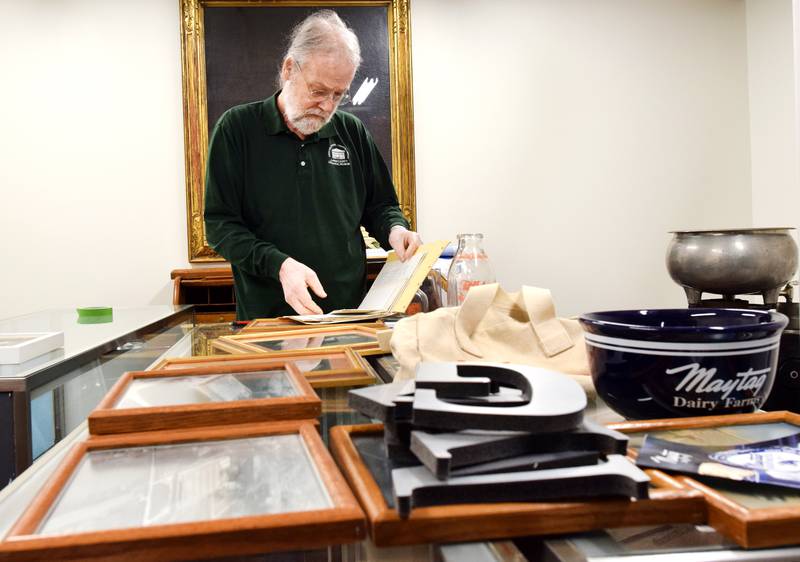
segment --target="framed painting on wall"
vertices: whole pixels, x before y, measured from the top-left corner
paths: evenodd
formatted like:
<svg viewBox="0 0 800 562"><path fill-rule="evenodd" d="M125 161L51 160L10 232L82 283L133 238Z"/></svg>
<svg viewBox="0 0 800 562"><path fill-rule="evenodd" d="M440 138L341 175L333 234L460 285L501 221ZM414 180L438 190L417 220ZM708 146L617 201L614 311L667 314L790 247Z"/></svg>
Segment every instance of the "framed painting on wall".
<svg viewBox="0 0 800 562"><path fill-rule="evenodd" d="M325 2L302 0L181 0L182 59L189 257L191 262L224 261L207 244L203 219L205 170L209 135L220 115L232 106L267 98L277 91L278 72L292 28L309 14L323 8L334 9L359 37L363 61L351 85L352 99L339 108L358 116L370 131L392 174L401 209L413 228L415 223L415 182L409 15L409 0L333 0Z"/></svg>

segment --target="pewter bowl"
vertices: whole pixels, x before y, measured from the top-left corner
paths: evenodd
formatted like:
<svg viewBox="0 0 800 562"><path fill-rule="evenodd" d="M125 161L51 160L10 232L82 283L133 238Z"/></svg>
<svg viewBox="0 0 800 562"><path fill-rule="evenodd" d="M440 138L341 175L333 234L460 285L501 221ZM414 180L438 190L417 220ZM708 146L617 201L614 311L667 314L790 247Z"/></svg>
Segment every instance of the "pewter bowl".
<svg viewBox="0 0 800 562"><path fill-rule="evenodd" d="M666 262L669 273L673 280L684 287L690 306L698 304L703 292L718 294L730 300L736 295L763 294L765 304L777 303L780 290L793 278L798 266L798 249L792 233L795 228L758 228L746 229L695 231L676 231L667 251Z"/></svg>

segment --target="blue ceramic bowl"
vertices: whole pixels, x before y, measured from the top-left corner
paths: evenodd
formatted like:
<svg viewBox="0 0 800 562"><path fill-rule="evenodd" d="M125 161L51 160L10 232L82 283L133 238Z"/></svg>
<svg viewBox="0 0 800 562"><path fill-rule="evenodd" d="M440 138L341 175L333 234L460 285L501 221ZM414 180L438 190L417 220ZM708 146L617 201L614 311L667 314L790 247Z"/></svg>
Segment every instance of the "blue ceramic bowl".
<svg viewBox="0 0 800 562"><path fill-rule="evenodd" d="M613 409L627 418L641 419L752 412L766 400L774 380L781 333L788 323L788 317L776 312L730 309L689 308L685 309L639 310L596 312L581 316L593 379L598 395Z"/></svg>

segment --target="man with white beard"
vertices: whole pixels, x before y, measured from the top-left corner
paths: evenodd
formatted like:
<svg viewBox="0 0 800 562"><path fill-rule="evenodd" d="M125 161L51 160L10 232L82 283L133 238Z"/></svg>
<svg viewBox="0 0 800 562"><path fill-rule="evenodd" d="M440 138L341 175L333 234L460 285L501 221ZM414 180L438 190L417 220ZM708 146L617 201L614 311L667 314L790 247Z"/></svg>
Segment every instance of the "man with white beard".
<svg viewBox="0 0 800 562"><path fill-rule="evenodd" d="M311 314L357 306L363 297L366 274L365 251L360 228L362 224L385 247L390 246L403 261L412 256L421 242L418 233L410 231L399 207L388 169L368 131L356 116L336 110L346 95L361 60L358 38L333 11L325 10L310 15L294 29L280 71L280 90L268 99L228 109L217 122L209 143L204 217L209 245L232 264L239 320L294 314Z"/></svg>

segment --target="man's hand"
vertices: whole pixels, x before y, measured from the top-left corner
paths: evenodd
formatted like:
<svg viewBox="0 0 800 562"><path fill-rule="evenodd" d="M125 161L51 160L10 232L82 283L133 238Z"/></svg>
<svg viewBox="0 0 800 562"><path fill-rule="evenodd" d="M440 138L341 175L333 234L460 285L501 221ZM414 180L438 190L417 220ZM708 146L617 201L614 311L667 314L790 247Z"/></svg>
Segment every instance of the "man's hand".
<svg viewBox="0 0 800 562"><path fill-rule="evenodd" d="M311 314L321 314L322 310L312 299L308 291L310 287L317 296L323 298L327 296L315 272L310 268L292 258L288 258L282 263L279 273L279 279L283 288L285 301L300 315Z"/></svg>
<svg viewBox="0 0 800 562"><path fill-rule="evenodd" d="M396 225L391 228L389 236L389 242L399 259L403 262L412 257L421 243L421 238L418 233L411 231L400 225Z"/></svg>

